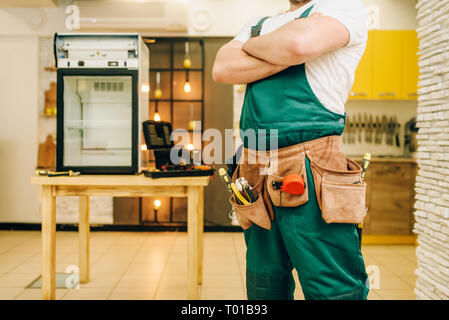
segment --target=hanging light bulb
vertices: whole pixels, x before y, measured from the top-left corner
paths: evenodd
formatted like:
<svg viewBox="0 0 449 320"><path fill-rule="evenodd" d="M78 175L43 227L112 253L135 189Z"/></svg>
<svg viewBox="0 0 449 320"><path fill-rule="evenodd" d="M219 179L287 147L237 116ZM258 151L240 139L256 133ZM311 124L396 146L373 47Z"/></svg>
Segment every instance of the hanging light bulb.
<svg viewBox="0 0 449 320"><path fill-rule="evenodd" d="M188 123L188 130L189 130L193 131L195 128L194 114L193 107L194 109L193 104L192 102L190 105L190 119Z"/></svg>
<svg viewBox="0 0 449 320"><path fill-rule="evenodd" d="M162 204L161 200L157 199L155 199L153 205L154 203L154 208L155 210L159 210Z"/></svg>
<svg viewBox="0 0 449 320"><path fill-rule="evenodd" d="M162 204L161 200L157 199L156 200L155 199L153 203L154 213L154 221L157 222L158 220L158 212Z"/></svg>
<svg viewBox="0 0 449 320"><path fill-rule="evenodd" d="M186 93L190 93L191 91L191 85L189 79L189 70L186 70L186 81L184 86L184 90Z"/></svg>
<svg viewBox="0 0 449 320"><path fill-rule="evenodd" d="M161 121L161 118L158 112L158 100L156 100L155 103L155 111L153 120L158 122Z"/></svg>
<svg viewBox="0 0 449 320"><path fill-rule="evenodd" d="M158 112L158 98L159 100L162 96L162 91L160 87L160 72L157 72L156 75L156 88L154 94L156 100L155 101L155 112L153 120L158 122L161 121L161 118Z"/></svg>
<svg viewBox="0 0 449 320"><path fill-rule="evenodd" d="M190 69L192 64L190 58L190 56L189 41L185 42L185 51L184 66L186 69L186 81L184 86L184 90L186 93L190 93L191 91L191 85L189 79L189 69Z"/></svg>
<svg viewBox="0 0 449 320"><path fill-rule="evenodd" d="M191 87L190 82L186 82L184 86L184 90L186 93L190 93L191 91Z"/></svg>
<svg viewBox="0 0 449 320"><path fill-rule="evenodd" d="M162 97L162 91L160 85L160 72L157 72L156 77L156 88L154 94L154 95L156 99L161 99Z"/></svg>
<svg viewBox="0 0 449 320"><path fill-rule="evenodd" d="M192 64L191 62L189 48L189 41L185 42L185 51L184 66L186 69L190 69Z"/></svg>

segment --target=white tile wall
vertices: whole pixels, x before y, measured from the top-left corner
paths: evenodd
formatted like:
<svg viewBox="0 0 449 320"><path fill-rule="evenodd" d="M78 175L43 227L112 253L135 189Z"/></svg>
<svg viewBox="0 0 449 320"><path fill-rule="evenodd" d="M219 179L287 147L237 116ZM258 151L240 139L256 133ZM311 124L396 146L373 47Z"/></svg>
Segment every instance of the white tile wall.
<svg viewBox="0 0 449 320"><path fill-rule="evenodd" d="M420 41L420 57L419 62L420 70L418 120L419 133L417 138L419 143L417 155L419 167L419 173L416 180L415 226L414 230L418 237L417 259L418 265L416 272L418 278L415 291L418 299L449 299L449 179L449 46L449 0L419 0L417 4L417 16L419 26L417 30Z"/></svg>

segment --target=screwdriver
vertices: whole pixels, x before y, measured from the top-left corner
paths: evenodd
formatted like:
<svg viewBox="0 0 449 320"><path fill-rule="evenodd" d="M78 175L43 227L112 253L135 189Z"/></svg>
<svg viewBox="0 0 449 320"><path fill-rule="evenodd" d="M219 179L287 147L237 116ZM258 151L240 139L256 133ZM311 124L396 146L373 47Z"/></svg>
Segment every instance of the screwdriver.
<svg viewBox="0 0 449 320"><path fill-rule="evenodd" d="M231 180L231 179L224 168L220 168L218 172L222 180L226 186L228 191L232 194L234 194L235 198L236 198L238 203L241 204L246 205L250 203L246 200L237 188L237 187Z"/></svg>
<svg viewBox="0 0 449 320"><path fill-rule="evenodd" d="M227 189L230 193L232 193L231 180L229 176L224 168L220 168L218 172L220 177L224 183Z"/></svg>
<svg viewBox="0 0 449 320"><path fill-rule="evenodd" d="M241 177L237 179L235 183L238 189L249 202L252 203L256 201L256 198L253 193L251 187L248 183L246 179L243 177Z"/></svg>
<svg viewBox="0 0 449 320"><path fill-rule="evenodd" d="M35 171L36 175L52 177L63 176L75 176L80 175L80 172L74 172L71 170L64 172L58 172L43 170L37 170Z"/></svg>
<svg viewBox="0 0 449 320"><path fill-rule="evenodd" d="M367 170L371 160L371 155L370 153L366 153L363 158L362 165L361 164L362 169L361 178L363 180L365 176L365 174Z"/></svg>
<svg viewBox="0 0 449 320"><path fill-rule="evenodd" d="M365 174L369 166L371 159L371 155L370 153L366 153L363 157L362 166L361 164L362 169L361 178L363 182L365 175ZM357 231L359 238L359 245L361 249L362 241L362 235L363 223L361 223L357 225ZM369 208L364 209L367 211L368 209Z"/></svg>

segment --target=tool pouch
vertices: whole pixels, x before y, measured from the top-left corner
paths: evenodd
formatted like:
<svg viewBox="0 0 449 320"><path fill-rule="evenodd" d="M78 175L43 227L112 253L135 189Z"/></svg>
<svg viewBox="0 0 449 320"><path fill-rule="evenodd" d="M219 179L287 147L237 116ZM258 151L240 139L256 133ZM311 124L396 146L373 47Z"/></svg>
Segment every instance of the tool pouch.
<svg viewBox="0 0 449 320"><path fill-rule="evenodd" d="M252 190L256 197L256 201L247 205L240 205L236 200L234 195L230 197L230 202L234 209L240 225L243 229L249 229L254 223L263 228L269 230L271 229L271 220L273 219L274 215L273 209L267 195L265 185L266 179L266 175L260 175L260 170L263 166L256 164L243 164L239 164L233 175L232 180L234 182L240 177L245 177L250 185L253 186Z"/></svg>
<svg viewBox="0 0 449 320"><path fill-rule="evenodd" d="M308 155L311 161L311 169L314 179L316 193L319 205L321 209L323 220L327 223L352 223L357 224L362 223L366 213L366 205L365 201L366 191L366 183L361 180L361 175L362 169L357 163L348 158L341 152L336 152L332 155L326 161L322 158L317 161L312 152ZM327 162L324 166L323 162Z"/></svg>
<svg viewBox="0 0 449 320"><path fill-rule="evenodd" d="M281 207L296 207L305 204L308 200L308 186L305 162L305 153L295 148L291 149L285 149L285 151L281 151L278 156L277 167L275 174L269 175L267 179L267 187L268 193L274 206ZM291 174L298 174L302 176L305 184L305 192L301 195L290 194L280 190L279 186L282 185L282 182L285 176ZM271 162L269 167L276 167Z"/></svg>

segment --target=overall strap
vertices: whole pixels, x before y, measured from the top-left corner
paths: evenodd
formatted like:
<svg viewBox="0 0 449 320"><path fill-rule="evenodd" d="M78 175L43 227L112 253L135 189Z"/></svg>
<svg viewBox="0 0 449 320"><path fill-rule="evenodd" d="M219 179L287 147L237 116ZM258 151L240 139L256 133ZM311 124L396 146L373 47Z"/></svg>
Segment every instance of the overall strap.
<svg viewBox="0 0 449 320"><path fill-rule="evenodd" d="M313 4L311 7L310 7L306 10L297 18L295 19L307 18L312 10L314 6Z"/></svg>
<svg viewBox="0 0 449 320"><path fill-rule="evenodd" d="M251 30L251 38L255 37L260 36L260 35L262 28L264 22L269 18L271 17L267 16L266 16L259 21L257 25L252 27Z"/></svg>
<svg viewBox="0 0 449 320"><path fill-rule="evenodd" d="M268 18L270 18L271 17L267 16L263 18L257 23L258 24L251 28L251 37L255 37L260 36L263 24ZM314 6L311 6L306 10L297 18L296 19L304 18L308 17Z"/></svg>

